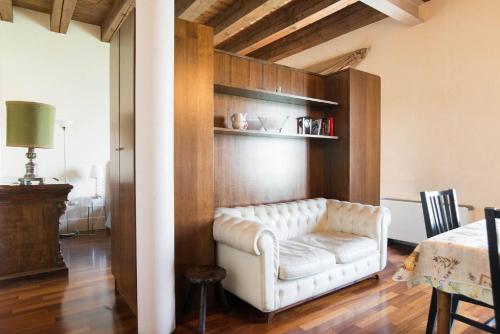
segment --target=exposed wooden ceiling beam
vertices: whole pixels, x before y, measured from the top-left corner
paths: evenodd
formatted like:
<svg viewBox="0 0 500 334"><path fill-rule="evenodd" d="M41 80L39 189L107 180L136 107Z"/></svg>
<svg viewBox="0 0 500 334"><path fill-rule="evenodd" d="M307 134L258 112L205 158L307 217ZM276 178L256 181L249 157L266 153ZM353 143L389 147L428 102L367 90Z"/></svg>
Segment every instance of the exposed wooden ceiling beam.
<svg viewBox="0 0 500 334"><path fill-rule="evenodd" d="M208 25L214 28L214 44L217 45L259 20L279 8L290 2L292 0L247 0L243 1L237 1L231 6L208 22Z"/></svg>
<svg viewBox="0 0 500 334"><path fill-rule="evenodd" d="M222 43L216 46L216 48L245 55L286 36L294 32L318 21L358 1L356 0L299 0L286 5L279 9L274 13L264 18Z"/></svg>
<svg viewBox="0 0 500 334"><path fill-rule="evenodd" d="M101 40L104 42L110 42L114 34L120 27L125 20L135 7L135 0L116 0L111 10L108 14L106 18L103 22L101 26Z"/></svg>
<svg viewBox="0 0 500 334"><path fill-rule="evenodd" d="M12 0L0 0L0 19L4 21L13 22L13 13Z"/></svg>
<svg viewBox="0 0 500 334"><path fill-rule="evenodd" d="M50 30L55 32L62 33L67 33L68 28L72 18L76 6L77 0L54 0L53 2L50 20Z"/></svg>
<svg viewBox="0 0 500 334"><path fill-rule="evenodd" d="M279 60L328 41L345 34L380 20L386 17L386 15L362 3L358 2L317 22L287 36L249 54L249 56L256 58L275 62Z"/></svg>
<svg viewBox="0 0 500 334"><path fill-rule="evenodd" d="M219 0L175 0L175 12L176 16L180 18L185 20L192 21L196 20L199 16L209 9L212 5Z"/></svg>
<svg viewBox="0 0 500 334"><path fill-rule="evenodd" d="M419 12L418 5L411 0L359 0L379 11L394 19L403 23L403 24L411 26L419 24L423 22L419 16Z"/></svg>

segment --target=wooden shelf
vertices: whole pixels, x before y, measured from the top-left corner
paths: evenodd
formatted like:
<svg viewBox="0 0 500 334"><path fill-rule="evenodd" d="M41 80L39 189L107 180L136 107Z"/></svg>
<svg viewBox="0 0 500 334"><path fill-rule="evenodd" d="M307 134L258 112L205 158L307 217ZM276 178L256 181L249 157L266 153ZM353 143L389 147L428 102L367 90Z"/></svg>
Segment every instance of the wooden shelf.
<svg viewBox="0 0 500 334"><path fill-rule="evenodd" d="M255 89L248 89L218 84L214 84L214 92L217 93L237 96L268 101L306 106L316 106L325 107L338 106L337 102L330 101L301 96Z"/></svg>
<svg viewBox="0 0 500 334"><path fill-rule="evenodd" d="M286 138L297 139L308 138L315 139L336 140L340 138L336 136L330 136L301 134L279 133L268 132L255 130L241 130L224 128L218 127L214 127L214 133L218 134L229 135L248 136L269 137Z"/></svg>

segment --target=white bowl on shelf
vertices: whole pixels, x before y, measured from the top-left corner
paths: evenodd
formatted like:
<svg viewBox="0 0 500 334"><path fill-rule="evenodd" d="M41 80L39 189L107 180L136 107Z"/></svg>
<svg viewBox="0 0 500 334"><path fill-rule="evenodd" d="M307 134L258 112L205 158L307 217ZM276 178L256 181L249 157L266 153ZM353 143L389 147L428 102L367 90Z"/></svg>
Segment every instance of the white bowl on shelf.
<svg viewBox="0 0 500 334"><path fill-rule="evenodd" d="M262 117L260 116L258 117L265 131L268 132L281 133L282 130L284 126L289 118L289 116L283 117Z"/></svg>
<svg viewBox="0 0 500 334"><path fill-rule="evenodd" d="M248 118L247 121L248 126L247 130L251 130L258 131L263 129L263 127L261 122L259 118Z"/></svg>

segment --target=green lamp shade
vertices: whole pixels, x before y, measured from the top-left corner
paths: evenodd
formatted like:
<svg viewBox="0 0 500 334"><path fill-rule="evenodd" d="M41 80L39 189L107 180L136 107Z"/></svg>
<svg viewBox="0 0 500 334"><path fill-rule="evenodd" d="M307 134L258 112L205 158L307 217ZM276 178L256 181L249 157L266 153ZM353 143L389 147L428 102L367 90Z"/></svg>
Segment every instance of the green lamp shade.
<svg viewBox="0 0 500 334"><path fill-rule="evenodd" d="M7 111L7 138L6 142L7 146L18 147L47 148L52 148L55 123L55 107L47 104L33 102L15 101L6 101Z"/></svg>

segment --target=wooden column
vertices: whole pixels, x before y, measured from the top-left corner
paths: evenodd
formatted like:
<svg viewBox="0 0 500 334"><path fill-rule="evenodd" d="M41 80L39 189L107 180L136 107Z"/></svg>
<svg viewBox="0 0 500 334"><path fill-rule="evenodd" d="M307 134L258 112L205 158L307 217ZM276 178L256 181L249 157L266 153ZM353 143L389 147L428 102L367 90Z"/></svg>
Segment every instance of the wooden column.
<svg viewBox="0 0 500 334"><path fill-rule="evenodd" d="M182 305L186 296L187 284L183 275L187 268L195 264L210 264L214 262L212 230L214 207L214 134L213 125L214 93L213 80L214 66L213 33L211 28L197 24L177 19L175 25L175 76L174 99L174 136L175 220L175 246L176 300L177 305Z"/></svg>

